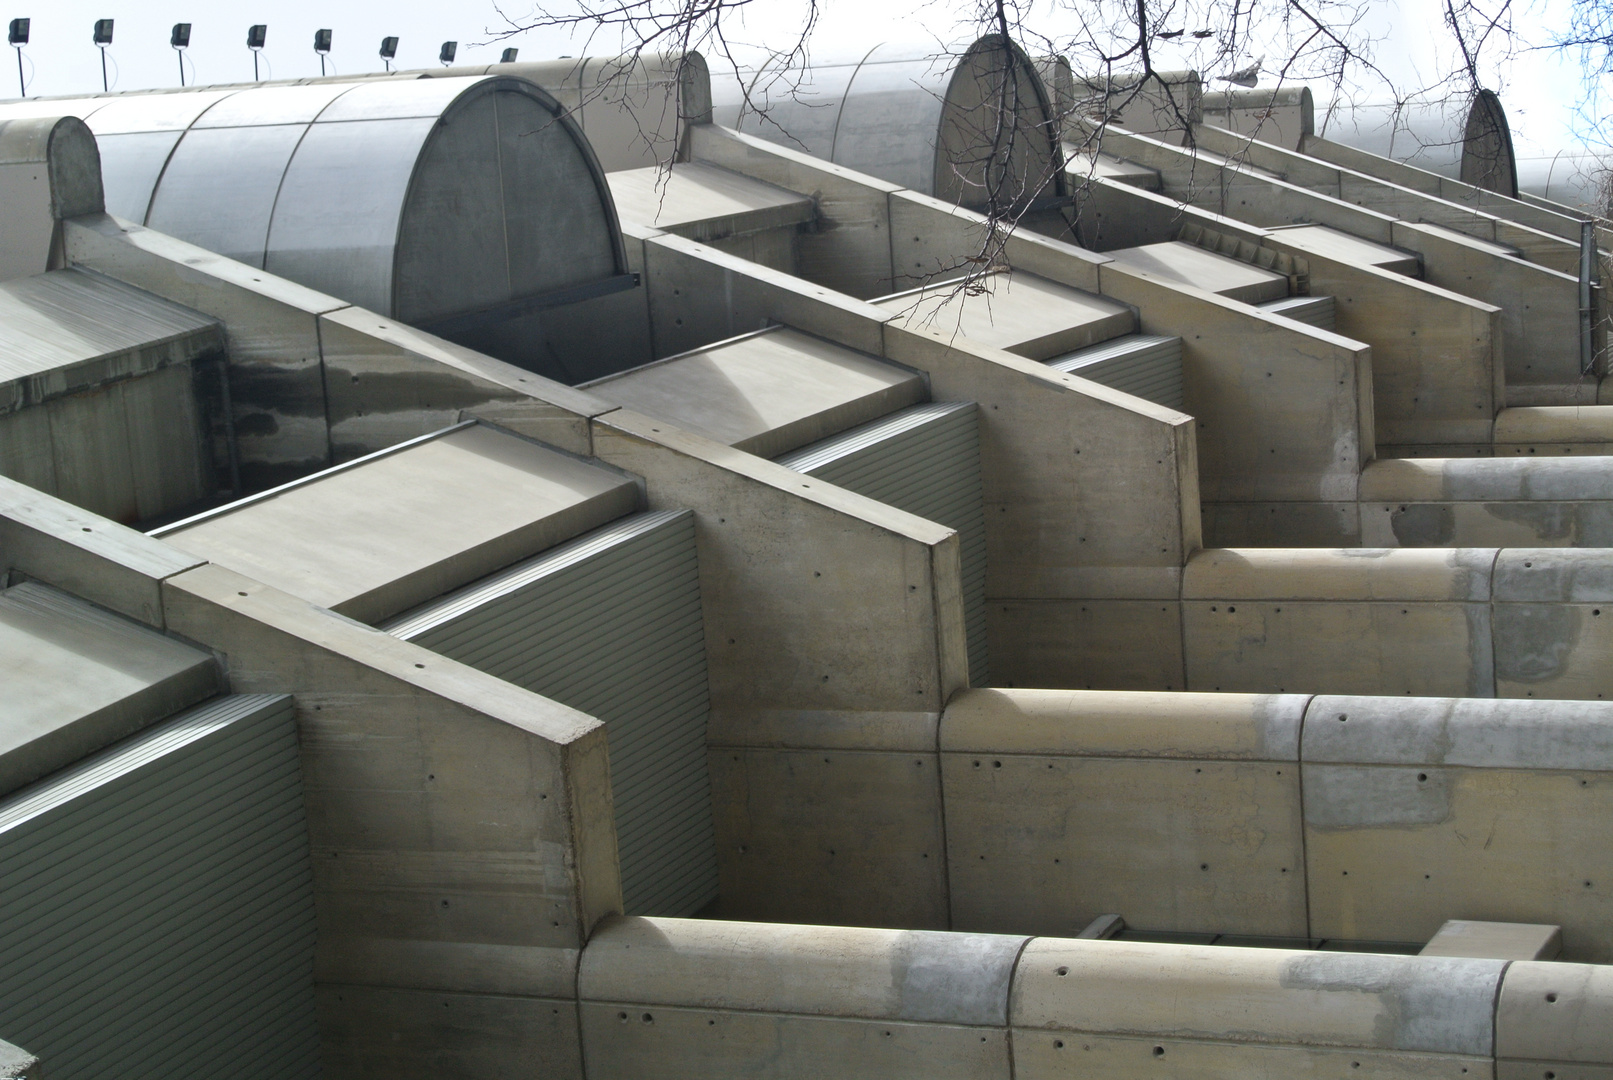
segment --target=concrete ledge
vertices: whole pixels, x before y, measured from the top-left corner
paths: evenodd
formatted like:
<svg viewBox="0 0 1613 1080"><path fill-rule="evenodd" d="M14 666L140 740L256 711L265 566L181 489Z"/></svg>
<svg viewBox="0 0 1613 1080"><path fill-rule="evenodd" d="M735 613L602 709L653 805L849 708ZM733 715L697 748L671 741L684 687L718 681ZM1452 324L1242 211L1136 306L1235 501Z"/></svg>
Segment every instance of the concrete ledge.
<svg viewBox="0 0 1613 1080"><path fill-rule="evenodd" d="M1499 1064L1531 1062L1547 1064L1554 1063L1593 1063L1613 1067L1613 967L1558 963L1521 961L1510 964L1501 987L1496 1012L1496 1054ZM1570 1069L1564 1076L1601 1076L1597 1073L1579 1074ZM1540 1076L1543 1072L1524 1073L1521 1068L1511 1075Z"/></svg>
<svg viewBox="0 0 1613 1080"><path fill-rule="evenodd" d="M1019 689L973 689L960 692L951 699L941 721L940 742L942 752L1067 755L1110 757L1298 761L1300 724L1310 698L1303 695L1263 695Z"/></svg>
<svg viewBox="0 0 1613 1080"><path fill-rule="evenodd" d="M1244 549L1212 549L1196 553L1187 563L1183 581L1183 599L1313 600L1334 602L1387 600L1415 602L1489 601L1490 578L1497 551L1483 548L1424 550L1364 549Z"/></svg>
<svg viewBox="0 0 1613 1080"><path fill-rule="evenodd" d="M0 477L0 566L50 584L158 629L164 628L161 584L165 579L201 565L204 561L145 535L5 477Z"/></svg>
<svg viewBox="0 0 1613 1080"><path fill-rule="evenodd" d="M614 919L597 930L584 951L578 978L578 996L583 1001L671 1004L707 1008L974 1026L1006 1025L1010 983L1025 937L672 919Z"/></svg>
<svg viewBox="0 0 1613 1080"><path fill-rule="evenodd" d="M1613 772L1613 702L1571 702L1400 697L1316 696L1305 711L1302 758L1308 763L1384 764Z"/></svg>
<svg viewBox="0 0 1613 1080"><path fill-rule="evenodd" d="M1035 939L1026 947L1015 981L1011 1021L1015 1028L1188 1039L1420 1052L1488 1059L1492 1052L1492 1010L1505 962L1088 941Z"/></svg>

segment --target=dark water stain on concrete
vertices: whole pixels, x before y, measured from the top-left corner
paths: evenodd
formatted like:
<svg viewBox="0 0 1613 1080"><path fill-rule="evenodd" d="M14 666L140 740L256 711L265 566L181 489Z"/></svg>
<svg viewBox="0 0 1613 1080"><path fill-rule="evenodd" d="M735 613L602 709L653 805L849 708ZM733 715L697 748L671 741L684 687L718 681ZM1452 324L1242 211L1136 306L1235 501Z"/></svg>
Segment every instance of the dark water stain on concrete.
<svg viewBox="0 0 1613 1080"><path fill-rule="evenodd" d="M1401 547L1437 547L1449 544L1455 535L1454 513L1449 506L1434 504L1413 504L1391 513L1391 528Z"/></svg>
<svg viewBox="0 0 1613 1080"><path fill-rule="evenodd" d="M1577 606L1558 604L1501 603L1496 605L1493 614L1496 649L1495 665L1498 681L1538 682L1559 676L1576 646L1583 626L1584 612Z"/></svg>

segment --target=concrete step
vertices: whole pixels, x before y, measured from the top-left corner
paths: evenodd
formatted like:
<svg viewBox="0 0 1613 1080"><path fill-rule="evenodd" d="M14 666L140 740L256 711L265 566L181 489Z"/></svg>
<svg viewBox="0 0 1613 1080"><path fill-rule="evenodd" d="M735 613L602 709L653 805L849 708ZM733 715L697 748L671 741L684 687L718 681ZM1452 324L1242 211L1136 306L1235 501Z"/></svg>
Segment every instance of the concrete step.
<svg viewBox="0 0 1613 1080"><path fill-rule="evenodd" d="M909 329L946 335L959 334L979 344L999 348L1033 360L1043 361L1136 331L1136 316L1128 306L1021 271L988 273L964 287L962 279L941 282L878 299L872 302L896 315L895 323Z"/></svg>
<svg viewBox="0 0 1613 1080"><path fill-rule="evenodd" d="M1197 245L1179 241L1108 250L1106 255L1125 267L1164 280L1188 285L1251 304L1259 304L1288 297L1288 280L1285 276L1246 262L1215 253Z"/></svg>

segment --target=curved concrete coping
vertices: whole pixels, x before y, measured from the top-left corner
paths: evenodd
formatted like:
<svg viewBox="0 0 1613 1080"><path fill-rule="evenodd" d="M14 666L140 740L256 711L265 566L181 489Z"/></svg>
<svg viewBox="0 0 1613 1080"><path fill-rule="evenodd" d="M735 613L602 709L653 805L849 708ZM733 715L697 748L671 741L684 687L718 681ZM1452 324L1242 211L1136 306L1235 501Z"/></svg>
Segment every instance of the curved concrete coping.
<svg viewBox="0 0 1613 1080"><path fill-rule="evenodd" d="M1613 602L1613 549L1584 548L1510 548L1501 551L1494 568L1494 598L1498 601L1566 602L1579 603Z"/></svg>
<svg viewBox="0 0 1613 1080"><path fill-rule="evenodd" d="M1311 702L1304 719L1302 757L1306 763L1406 764L1549 770L1613 771L1613 702L1401 697L1317 696Z"/></svg>
<svg viewBox="0 0 1613 1080"><path fill-rule="evenodd" d="M1027 938L1014 936L655 918L617 918L603 925L588 942L579 969L578 991L580 999L979 1026L1003 1026L1007 1021L1008 996L1016 959Z"/></svg>
<svg viewBox="0 0 1613 1080"><path fill-rule="evenodd" d="M1496 416L1493 440L1496 444L1511 443L1604 442L1613 441L1613 406L1528 406L1502 409Z"/></svg>
<svg viewBox="0 0 1613 1080"><path fill-rule="evenodd" d="M73 114L0 120L0 166L46 164L50 216L58 220L102 211L104 207L100 152L95 137L82 119ZM7 195L15 195L20 189L8 188ZM0 184L7 174L0 170Z"/></svg>
<svg viewBox="0 0 1613 1080"><path fill-rule="evenodd" d="M941 751L1161 758L1298 761L1300 727L1309 697L1305 695L1276 695L1020 689L979 689L961 691L952 698L940 721Z"/></svg>
<svg viewBox="0 0 1613 1080"><path fill-rule="evenodd" d="M1489 601L1491 569L1498 550L1486 548L1428 549L1357 549L1249 548L1204 550L1191 557L1184 570L1182 596L1184 600L1239 599L1355 601Z"/></svg>
<svg viewBox="0 0 1613 1080"><path fill-rule="evenodd" d="M1496 1012L1495 1052L1497 1059L1522 1059L1613 1064L1613 966L1531 961L1512 962L1502 984Z"/></svg>
<svg viewBox="0 0 1613 1080"><path fill-rule="evenodd" d="M1558 501L1613 500L1613 471L1601 457L1515 457L1384 459L1371 462L1362 470L1359 492L1360 501Z"/></svg>
<svg viewBox="0 0 1613 1080"><path fill-rule="evenodd" d="M1251 1042L1350 1047L1488 1056L1492 1053L1492 1010L1505 961L1037 938L1026 947L1013 987L1012 1024L1017 1027Z"/></svg>

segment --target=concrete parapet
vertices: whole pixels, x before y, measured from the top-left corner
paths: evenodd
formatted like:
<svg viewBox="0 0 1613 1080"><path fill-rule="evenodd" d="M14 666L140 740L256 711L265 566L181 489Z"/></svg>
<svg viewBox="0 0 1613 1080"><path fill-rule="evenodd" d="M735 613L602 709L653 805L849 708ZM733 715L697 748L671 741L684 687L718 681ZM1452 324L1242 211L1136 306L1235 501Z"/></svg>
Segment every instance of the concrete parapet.
<svg viewBox="0 0 1613 1080"><path fill-rule="evenodd" d="M61 222L65 219L104 211L104 201L99 150L95 138L83 121L73 115L0 121L0 201L6 208L0 220L0 281L37 274L62 265Z"/></svg>
<svg viewBox="0 0 1613 1080"><path fill-rule="evenodd" d="M1360 494L1362 544L1379 547L1418 547L1457 544L1587 547L1613 547L1613 478L1604 459L1567 457L1531 458L1488 458L1382 459L1370 463L1362 473Z"/></svg>
<svg viewBox="0 0 1613 1080"><path fill-rule="evenodd" d="M1613 956L1613 844L1595 825L1613 809L1613 704L1598 702L980 689L954 696L940 723L952 926L966 931L1073 934L1098 913L1119 912L1131 928L1158 933L1247 935L1305 941L1423 942L1450 918L1559 925L1567 958L1601 962Z"/></svg>
<svg viewBox="0 0 1613 1080"><path fill-rule="evenodd" d="M1497 1080L1533 1080L1550 1074L1599 1080L1613 1074L1613 967L1526 961L1510 964L1503 982L1496 1008Z"/></svg>
<svg viewBox="0 0 1613 1080"><path fill-rule="evenodd" d="M1441 1074L1463 1067L1488 1070L1493 1052L1493 1005L1505 963L1496 961L1038 939L1027 945L1015 979L1012 1013L1017 1077L1067 1076L1079 1061L1082 1072L1103 1075L1234 1076L1267 1071L1286 1073Z"/></svg>
<svg viewBox="0 0 1613 1080"><path fill-rule="evenodd" d="M850 1077L1011 1077L1007 1027L1010 986L1024 937L662 919L620 919L602 926L584 952L577 983L584 1045L590 1077L803 1077L828 1074Z"/></svg>

